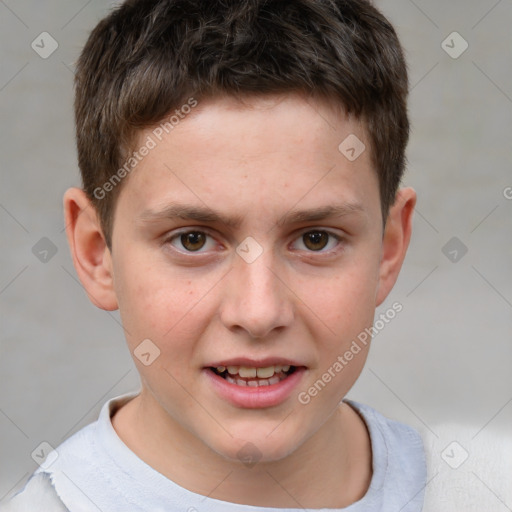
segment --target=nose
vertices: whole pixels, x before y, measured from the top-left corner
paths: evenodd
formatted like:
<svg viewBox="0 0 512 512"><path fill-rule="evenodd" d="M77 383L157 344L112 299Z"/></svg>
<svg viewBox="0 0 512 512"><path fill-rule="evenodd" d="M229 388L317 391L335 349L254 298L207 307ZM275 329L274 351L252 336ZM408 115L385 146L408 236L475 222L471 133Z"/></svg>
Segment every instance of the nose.
<svg viewBox="0 0 512 512"><path fill-rule="evenodd" d="M220 308L220 318L224 326L232 331L245 331L253 339L268 337L274 331L282 330L293 323L294 311L292 299L293 294L280 275L271 255L264 252L260 257L251 263L248 263L236 255L232 270L226 277L229 281Z"/></svg>

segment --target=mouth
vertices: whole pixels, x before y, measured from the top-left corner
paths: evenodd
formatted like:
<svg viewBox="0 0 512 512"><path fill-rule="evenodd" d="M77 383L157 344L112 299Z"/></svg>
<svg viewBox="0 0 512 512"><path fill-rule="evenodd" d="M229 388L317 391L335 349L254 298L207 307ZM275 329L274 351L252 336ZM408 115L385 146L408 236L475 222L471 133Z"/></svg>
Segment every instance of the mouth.
<svg viewBox="0 0 512 512"><path fill-rule="evenodd" d="M243 387L253 387L272 386L286 379L297 370L297 366L285 364L287 365L272 365L264 367L238 366L233 365L225 366L208 367L208 369L231 384Z"/></svg>
<svg viewBox="0 0 512 512"><path fill-rule="evenodd" d="M229 402L236 407L253 409L277 406L288 401L294 392L298 389L306 374L308 368L295 361L278 358L274 358L258 361L242 358L232 360L216 362L203 368L204 373L214 392L220 398Z"/></svg>

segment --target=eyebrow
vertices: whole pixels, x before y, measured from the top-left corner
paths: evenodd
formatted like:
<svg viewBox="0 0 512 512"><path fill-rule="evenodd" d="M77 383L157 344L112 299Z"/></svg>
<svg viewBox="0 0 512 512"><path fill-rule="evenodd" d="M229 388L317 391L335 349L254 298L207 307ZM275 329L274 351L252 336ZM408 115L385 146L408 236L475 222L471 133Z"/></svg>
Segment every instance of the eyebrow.
<svg viewBox="0 0 512 512"><path fill-rule="evenodd" d="M194 206L175 203L168 206L160 210L154 210L148 209L143 211L140 217L143 222L147 222L158 221L168 219L194 220L199 222L210 223L219 223L224 224L230 227L238 227L242 222L243 218L239 216L233 217L228 217L218 213L206 206Z"/></svg>
<svg viewBox="0 0 512 512"><path fill-rule="evenodd" d="M293 224L303 222L321 221L330 218L337 218L357 213L364 213L364 209L361 203L341 203L343 204L332 205L328 205L316 208L304 210L292 210L286 214L277 221L277 226L282 226L288 224Z"/></svg>
<svg viewBox="0 0 512 512"><path fill-rule="evenodd" d="M221 214L206 206L195 206L175 203L158 210L147 209L141 213L140 218L143 222L151 222L169 219L173 219L192 220L203 223L220 223L232 228L238 228L243 223L243 216L235 216L229 217ZM291 210L280 218L276 223L279 227L288 224L294 224L304 222L320 221L330 218L336 218L349 215L365 213L364 207L359 203L341 203L343 204L329 205L316 208L300 210Z"/></svg>

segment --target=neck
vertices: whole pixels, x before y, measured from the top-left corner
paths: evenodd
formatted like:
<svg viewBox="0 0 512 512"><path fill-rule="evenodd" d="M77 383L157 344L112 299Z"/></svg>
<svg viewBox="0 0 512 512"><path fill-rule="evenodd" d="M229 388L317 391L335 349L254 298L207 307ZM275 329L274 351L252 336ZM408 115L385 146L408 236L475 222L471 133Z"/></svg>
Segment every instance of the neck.
<svg viewBox="0 0 512 512"><path fill-rule="evenodd" d="M347 404L342 402L322 427L291 454L280 460L268 462L260 462L251 467L223 457L212 450L190 432L174 422L149 394L143 392L115 413L112 423L121 440L141 459L157 471L185 489L214 499L254 506L288 508L343 508L361 499L368 489L371 478L371 448L368 431L360 415Z"/></svg>

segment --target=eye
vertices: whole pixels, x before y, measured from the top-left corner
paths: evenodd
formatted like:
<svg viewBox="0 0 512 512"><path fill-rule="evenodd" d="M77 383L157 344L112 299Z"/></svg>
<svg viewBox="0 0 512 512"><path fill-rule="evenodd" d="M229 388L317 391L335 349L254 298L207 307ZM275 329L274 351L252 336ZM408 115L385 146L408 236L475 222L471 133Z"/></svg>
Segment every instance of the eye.
<svg viewBox="0 0 512 512"><path fill-rule="evenodd" d="M327 252L335 248L341 241L340 237L327 231L321 230L311 230L301 235L294 243L294 249L316 252Z"/></svg>
<svg viewBox="0 0 512 512"><path fill-rule="evenodd" d="M213 248L215 244L211 236L202 231L188 231L175 234L167 241L175 248L182 252L206 252L200 250L206 248L206 250Z"/></svg>

